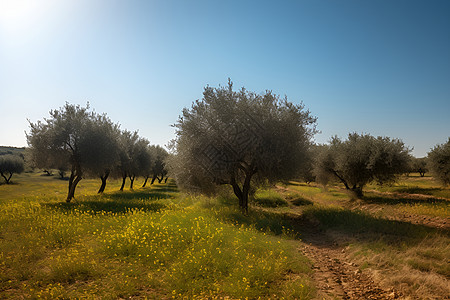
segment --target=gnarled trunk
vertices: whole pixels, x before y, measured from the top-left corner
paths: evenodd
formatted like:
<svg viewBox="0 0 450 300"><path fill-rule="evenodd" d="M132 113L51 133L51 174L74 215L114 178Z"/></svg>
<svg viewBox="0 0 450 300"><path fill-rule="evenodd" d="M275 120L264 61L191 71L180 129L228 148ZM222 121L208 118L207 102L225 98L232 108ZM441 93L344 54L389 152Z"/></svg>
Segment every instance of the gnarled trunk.
<svg viewBox="0 0 450 300"><path fill-rule="evenodd" d="M363 197L363 193L362 188L363 187L355 185L350 189L349 189L353 195L356 199L361 199Z"/></svg>
<svg viewBox="0 0 450 300"><path fill-rule="evenodd" d="M106 171L105 174L100 176L102 182L101 186L98 191L98 193L103 193L105 189L107 181L107 179L110 173L110 171Z"/></svg>
<svg viewBox="0 0 450 300"><path fill-rule="evenodd" d="M142 186L143 187L145 187L148 180L149 176L147 176L146 175L145 180Z"/></svg>
<svg viewBox="0 0 450 300"><path fill-rule="evenodd" d="M421 168L420 167L418 171L421 177L424 177L426 172Z"/></svg>
<svg viewBox="0 0 450 300"><path fill-rule="evenodd" d="M76 187L79 182L82 178L82 173L81 168L79 164L75 162L72 166L71 174L69 180L68 196L67 197L66 202L71 202L71 201L74 197Z"/></svg>
<svg viewBox="0 0 450 300"><path fill-rule="evenodd" d="M120 191L123 191L125 184L127 176L126 175L122 177L122 184L120 188Z"/></svg>
<svg viewBox="0 0 450 300"><path fill-rule="evenodd" d="M251 165L249 166L244 167L240 168L244 171L245 175L245 178L241 189L234 176L231 177L230 184L232 185L233 189L233 190L239 201L239 205L242 210L243 214L247 215L248 213L248 199L250 188L251 180L252 176L256 173L257 169Z"/></svg>
<svg viewBox="0 0 450 300"><path fill-rule="evenodd" d="M133 190L133 184L136 177L137 176L129 176L130 180L130 189Z"/></svg>
<svg viewBox="0 0 450 300"><path fill-rule="evenodd" d="M0 174L5 180L7 185L8 184L10 183L10 180L13 174L12 172L9 172L9 176L4 175L3 172L0 172Z"/></svg>
<svg viewBox="0 0 450 300"><path fill-rule="evenodd" d="M155 180L157 179L157 176L155 175L154 174L151 181L151 185L153 185Z"/></svg>

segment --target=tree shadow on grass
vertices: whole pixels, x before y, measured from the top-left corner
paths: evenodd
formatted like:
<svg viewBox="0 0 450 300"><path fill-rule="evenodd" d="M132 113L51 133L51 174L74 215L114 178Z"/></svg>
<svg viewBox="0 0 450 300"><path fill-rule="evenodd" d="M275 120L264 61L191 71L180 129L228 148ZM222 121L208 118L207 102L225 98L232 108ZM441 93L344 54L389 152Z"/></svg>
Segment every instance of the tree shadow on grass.
<svg viewBox="0 0 450 300"><path fill-rule="evenodd" d="M450 200L429 196L419 197L399 195L393 195L391 194L387 195L375 194L371 194L367 193L367 194L363 196L361 200L368 203L393 205L400 204L450 204Z"/></svg>
<svg viewBox="0 0 450 300"><path fill-rule="evenodd" d="M127 213L131 211L149 211L154 212L159 211L165 208L167 206L163 203L159 202L151 202L137 201L127 202L113 201L106 199L99 199L97 200L86 200L78 202L72 203L61 202L59 203L48 203L43 205L52 209L55 209L67 212L79 211L80 212L96 214L101 213Z"/></svg>
<svg viewBox="0 0 450 300"><path fill-rule="evenodd" d="M248 215L243 215L239 209L231 209L226 211L221 211L219 217L225 221L238 225L238 226L243 225L252 227L260 231L275 235L279 235L283 233L286 233L290 235L294 238L299 238L299 231L295 229L295 219L285 213L271 212L266 210L254 209L249 210Z"/></svg>
<svg viewBox="0 0 450 300"><path fill-rule="evenodd" d="M396 188L395 191L400 193L419 194L426 195L430 195L432 196L434 192L440 192L445 190L441 188L433 188L413 187L402 187L400 188Z"/></svg>
<svg viewBox="0 0 450 300"><path fill-rule="evenodd" d="M404 221L390 220L379 217L373 216L365 212L335 208L322 208L312 207L305 210L303 217L310 220L317 220L321 229L330 229L352 237L357 240L368 241L374 241L382 239L387 243L394 245L399 245L403 243L410 244L417 244L426 237L430 235L442 235L450 237L450 231L446 229L441 229L424 225L408 223Z"/></svg>
<svg viewBox="0 0 450 300"><path fill-rule="evenodd" d="M144 189L146 190L127 191L119 192L121 191L106 194L105 196L113 200L123 201L132 200L152 200L165 199L172 198L175 191L166 190L160 189Z"/></svg>
<svg viewBox="0 0 450 300"><path fill-rule="evenodd" d="M430 235L442 235L450 237L450 231L445 229L440 229L423 225L413 224L408 222L392 220L376 217L361 211L357 211L334 208L329 208L307 207L302 215L292 214L280 212L273 212L265 210L253 209L250 211L248 216L244 216L239 210L230 210L220 215L224 220L239 225L244 225L253 227L258 230L271 234L278 235L285 233L289 236L295 239L300 239L307 243L324 245L324 231L331 230L354 241L371 242L382 240L387 244L400 247L404 244L413 245L420 243L424 238Z"/></svg>
<svg viewBox="0 0 450 300"><path fill-rule="evenodd" d="M150 188L146 188L135 191L129 191L108 193L103 195L97 195L85 196L71 203L49 203L44 205L51 208L66 211L78 211L91 213L95 214L104 212L111 213L126 213L134 210L147 211L158 211L164 209L168 205L158 200L170 199L174 197L173 193L177 192L176 187L170 186L159 186Z"/></svg>
<svg viewBox="0 0 450 300"><path fill-rule="evenodd" d="M296 197L296 198L290 201L293 205L298 206L302 206L313 205L314 203L314 202L305 198L301 197Z"/></svg>

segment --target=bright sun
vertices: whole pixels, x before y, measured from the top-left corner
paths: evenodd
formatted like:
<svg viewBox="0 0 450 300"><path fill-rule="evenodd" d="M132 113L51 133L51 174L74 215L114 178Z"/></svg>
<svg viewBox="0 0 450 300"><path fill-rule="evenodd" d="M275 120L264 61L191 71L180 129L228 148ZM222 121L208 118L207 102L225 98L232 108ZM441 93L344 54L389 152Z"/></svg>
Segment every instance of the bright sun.
<svg viewBox="0 0 450 300"><path fill-rule="evenodd" d="M9 33L18 33L23 30L28 28L37 18L41 17L44 11L49 8L49 1L45 0L41 1L33 0L0 0L0 29L1 29Z"/></svg>

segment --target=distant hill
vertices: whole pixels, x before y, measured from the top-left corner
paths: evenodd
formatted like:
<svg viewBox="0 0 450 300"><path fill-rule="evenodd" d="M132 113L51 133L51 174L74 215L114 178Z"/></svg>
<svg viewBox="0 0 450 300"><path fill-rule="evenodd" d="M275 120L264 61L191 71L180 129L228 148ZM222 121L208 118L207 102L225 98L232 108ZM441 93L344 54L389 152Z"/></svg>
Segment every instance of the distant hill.
<svg viewBox="0 0 450 300"><path fill-rule="evenodd" d="M0 155L5 155L10 154L17 155L22 157L24 156L25 148L26 147L19 147L21 148L16 147L4 146L0 146Z"/></svg>

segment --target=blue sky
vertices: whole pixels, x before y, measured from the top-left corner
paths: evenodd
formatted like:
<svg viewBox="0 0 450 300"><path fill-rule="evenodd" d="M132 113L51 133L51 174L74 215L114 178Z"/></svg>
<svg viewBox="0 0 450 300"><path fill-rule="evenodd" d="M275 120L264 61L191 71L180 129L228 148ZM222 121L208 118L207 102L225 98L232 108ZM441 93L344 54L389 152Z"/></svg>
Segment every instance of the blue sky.
<svg viewBox="0 0 450 300"><path fill-rule="evenodd" d="M171 124L175 123L182 109L201 97L204 86L224 85L230 77L236 88L244 86L251 91L262 92L268 89L297 103L301 101L318 119L318 129L322 132L314 138L322 144L334 135L345 137L350 131L400 138L409 146L414 148L413 154L421 158L436 144L446 142L450 133L450 1L331 1L320 0L288 1L206 1L38 0L0 0L0 106L2 125L0 133L0 145L26 146L25 132L28 128L27 118L34 122L48 116L48 111L62 106L66 101L85 105L88 100L96 112L104 112L126 129L137 130L153 143L164 145L175 136Z"/></svg>

